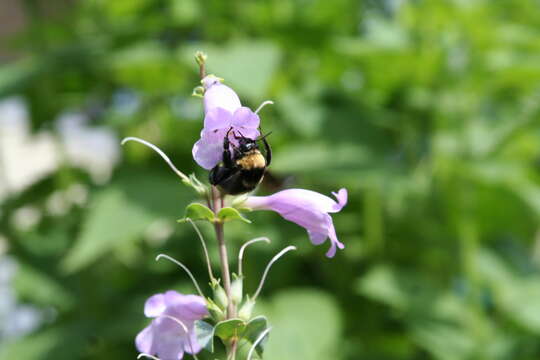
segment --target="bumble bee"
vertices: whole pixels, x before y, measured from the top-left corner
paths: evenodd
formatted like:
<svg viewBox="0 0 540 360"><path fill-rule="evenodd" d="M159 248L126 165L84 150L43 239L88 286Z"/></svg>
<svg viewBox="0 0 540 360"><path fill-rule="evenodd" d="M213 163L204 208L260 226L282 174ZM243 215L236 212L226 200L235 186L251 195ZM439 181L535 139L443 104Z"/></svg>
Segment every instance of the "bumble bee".
<svg viewBox="0 0 540 360"><path fill-rule="evenodd" d="M262 181L266 168L270 165L272 153L266 138L269 134L258 138L254 140L249 138L244 137L241 133L238 137L233 130L233 136L239 141L237 146L231 143L229 139L230 127L223 141L223 153L222 162L217 165L210 171L209 180L212 185L218 186L223 193L233 195L249 192L255 189L258 184ZM257 141L263 141L265 147L266 157L261 153ZM231 144L233 152L231 155Z"/></svg>

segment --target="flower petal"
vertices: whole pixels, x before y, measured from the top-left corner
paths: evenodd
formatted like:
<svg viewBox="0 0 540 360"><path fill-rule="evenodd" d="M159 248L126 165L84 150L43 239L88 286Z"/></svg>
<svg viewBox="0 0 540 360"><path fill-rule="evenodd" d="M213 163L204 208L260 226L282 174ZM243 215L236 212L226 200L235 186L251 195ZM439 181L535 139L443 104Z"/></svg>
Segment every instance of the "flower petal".
<svg viewBox="0 0 540 360"><path fill-rule="evenodd" d="M215 166L222 160L223 148L223 141L226 131L223 129L213 132L205 132L201 138L194 145L192 151L193 157L200 166L208 170L212 169Z"/></svg>
<svg viewBox="0 0 540 360"><path fill-rule="evenodd" d="M231 127L232 122L233 118L232 114L228 111L222 108L214 108L206 113L204 120L204 126L203 133L211 131L218 129L222 129Z"/></svg>
<svg viewBox="0 0 540 360"><path fill-rule="evenodd" d="M201 297L196 295L186 295L183 300L184 302L184 306L182 310L182 314L186 319L195 320L200 319L208 315L208 311L207 309L205 300Z"/></svg>
<svg viewBox="0 0 540 360"><path fill-rule="evenodd" d="M142 353L150 353L152 345L153 339L152 325L149 325L140 332L137 336L135 341L137 350Z"/></svg>
<svg viewBox="0 0 540 360"><path fill-rule="evenodd" d="M182 301L183 297L186 296L176 291L172 290L167 290L163 295L166 306L169 307L176 305L177 303Z"/></svg>
<svg viewBox="0 0 540 360"><path fill-rule="evenodd" d="M344 245L338 240L331 216L327 213L332 213L340 211L347 202L347 193L346 189L340 189L338 193L334 193L338 201L337 202L326 196L312 191L301 189L287 189L279 192L270 196L262 197L253 196L246 199L245 204L248 207L257 210L271 210L279 213L282 217L303 227L307 230L309 236L312 243L316 245L322 244L329 237L331 242L330 247L326 255L329 257L334 257L337 248L343 249Z"/></svg>
<svg viewBox="0 0 540 360"><path fill-rule="evenodd" d="M170 299L167 303L168 309L171 313L171 315L184 321L186 326L190 325L193 321L205 317L208 313L205 300L202 297L194 295L182 295L179 297L175 297Z"/></svg>
<svg viewBox="0 0 540 360"><path fill-rule="evenodd" d="M318 211L314 211L314 209L307 207L302 207L303 203L290 206L285 212L283 207L277 211L282 217L303 227L307 230L309 230L315 233L321 233L328 234L328 224L331 223L331 217L326 213Z"/></svg>
<svg viewBox="0 0 540 360"><path fill-rule="evenodd" d="M219 81L214 81L207 84L209 85L205 84L206 89L204 95L204 104L205 114L215 108L221 108L226 110L232 114L241 106L240 100L236 93L229 87L220 83ZM204 79L203 82L204 85Z"/></svg>
<svg viewBox="0 0 540 360"><path fill-rule="evenodd" d="M194 330L195 329L190 329L190 331L189 340L187 337L184 346L184 351L188 353L189 354L196 354L202 350L201 346L200 345L197 340L197 336Z"/></svg>
<svg viewBox="0 0 540 360"><path fill-rule="evenodd" d="M337 238L336 231L332 221L329 228L329 235L331 243L330 249L327 251L326 256L330 258L334 257L336 252L336 247L340 249L344 249L344 244L340 242Z"/></svg>
<svg viewBox="0 0 540 360"><path fill-rule="evenodd" d="M260 119L258 115L253 112L252 110L247 107L239 107L234 113L231 124L236 127L241 127L253 129L257 129L260 123ZM248 136L244 134L244 136Z"/></svg>
<svg viewBox="0 0 540 360"><path fill-rule="evenodd" d="M191 345L188 344L194 337L194 321L201 319L206 316L208 312L204 298L194 295L184 295L175 291L171 290L161 294L157 294L148 299L145 306L145 310L147 316L151 315L155 317L150 326L147 327L138 334L135 341L138 351L146 353L156 355L163 360L177 360L182 358L186 349L190 353L200 351L200 346L195 342Z"/></svg>
<svg viewBox="0 0 540 360"><path fill-rule="evenodd" d="M319 212L336 212L341 210L341 206L329 197L310 190L300 189L287 189L274 194L265 198L264 201L259 201L260 205L258 206L268 207L275 211L284 206L287 207L294 205L297 207L307 209L315 209ZM339 191L343 194L342 190L345 190L345 203L346 201L346 190L343 189Z"/></svg>
<svg viewBox="0 0 540 360"><path fill-rule="evenodd" d="M251 139L256 139L259 137L260 133L258 129L247 128L243 127L238 127L233 129L239 132L245 137ZM236 145L238 144L238 140L237 142L234 138L230 141L232 142Z"/></svg>
<svg viewBox="0 0 540 360"><path fill-rule="evenodd" d="M164 296L163 294L157 294L152 296L146 301L144 309L144 313L146 317L156 317L160 315L165 311L166 307Z"/></svg>
<svg viewBox="0 0 540 360"><path fill-rule="evenodd" d="M163 333L163 331L160 335L159 341L154 341L151 351L151 354L155 354L162 360L179 360L183 358L184 350L184 343L183 338L173 332Z"/></svg>
<svg viewBox="0 0 540 360"><path fill-rule="evenodd" d="M179 323L174 320L169 318L162 317L153 320L152 325L155 339L152 344L151 354L156 354L162 360L170 359L171 360L182 359L184 351L184 345L186 334L183 327ZM177 319L183 323L182 319ZM173 315L165 314L173 317ZM167 314L170 311L166 311Z"/></svg>
<svg viewBox="0 0 540 360"><path fill-rule="evenodd" d="M280 192L274 195L280 195L276 200L283 202L292 202L305 204L305 207L316 209L323 212L329 212L333 211L336 207L336 202L329 197L314 191L302 189L288 189Z"/></svg>
<svg viewBox="0 0 540 360"><path fill-rule="evenodd" d="M311 241L314 245L319 245L323 243L327 239L328 235L329 234L324 233L320 233L314 232L310 230L307 230L309 236Z"/></svg>
<svg viewBox="0 0 540 360"><path fill-rule="evenodd" d="M348 198L348 193L346 189L342 188L336 193L337 192L332 192L332 194L336 197L337 201L338 202L330 212L338 212L347 204Z"/></svg>

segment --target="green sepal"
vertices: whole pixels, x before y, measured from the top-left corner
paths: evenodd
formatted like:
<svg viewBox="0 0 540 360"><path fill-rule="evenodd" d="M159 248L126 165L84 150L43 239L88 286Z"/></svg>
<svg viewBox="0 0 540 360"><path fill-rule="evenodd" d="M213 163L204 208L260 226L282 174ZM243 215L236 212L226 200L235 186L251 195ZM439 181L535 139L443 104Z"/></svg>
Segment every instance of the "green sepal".
<svg viewBox="0 0 540 360"><path fill-rule="evenodd" d="M233 280L231 286L231 294L232 300L234 304L239 304L242 302L243 294L243 278L235 274L233 274Z"/></svg>
<svg viewBox="0 0 540 360"><path fill-rule="evenodd" d="M255 305L255 301L251 300L247 295L247 300L244 302L240 308L238 313L239 317L247 321L251 318L252 312Z"/></svg>
<svg viewBox="0 0 540 360"><path fill-rule="evenodd" d="M242 337L248 340L252 344L258 339L262 332L268 328L268 322L266 316L257 316L249 321L245 327L245 331L242 335ZM261 357L264 351L264 347L266 343L268 338L268 333L262 340L258 343L255 350Z"/></svg>
<svg viewBox="0 0 540 360"><path fill-rule="evenodd" d="M215 322L223 321L226 317L226 313L224 309L223 309L218 305L211 299L210 298L206 298L207 306L208 311L209 311L212 318Z"/></svg>
<svg viewBox="0 0 540 360"><path fill-rule="evenodd" d="M205 93L204 87L200 86L198 86L194 88L192 92L192 96L202 98L204 97L204 91Z"/></svg>
<svg viewBox="0 0 540 360"><path fill-rule="evenodd" d="M197 178L194 174L190 174L187 179L183 179L182 182L186 185L191 187L199 194L203 196L208 193L208 187L200 181Z"/></svg>
<svg viewBox="0 0 540 360"><path fill-rule="evenodd" d="M224 289L216 282L212 284L213 292L213 299L216 304L222 309L226 309L228 306L228 300L227 295Z"/></svg>
<svg viewBox="0 0 540 360"><path fill-rule="evenodd" d="M186 207L185 214L184 218L178 220L178 222L185 222L188 218L192 220L206 220L210 222L214 222L215 218L214 213L207 207L199 203L191 203Z"/></svg>
<svg viewBox="0 0 540 360"><path fill-rule="evenodd" d="M201 320L194 321L194 330L196 338L197 343L203 348L207 349L208 351L213 352L214 350L213 338L214 336L214 327L210 324L206 322Z"/></svg>
<svg viewBox="0 0 540 360"><path fill-rule="evenodd" d="M243 207L246 200L248 199L249 195L247 194L242 194L233 198L232 203L232 207L239 209Z"/></svg>
<svg viewBox="0 0 540 360"><path fill-rule="evenodd" d="M224 207L217 214L219 221L224 222L235 220L239 220L247 223L251 223L251 221L241 215L239 211L237 209L230 207Z"/></svg>
<svg viewBox="0 0 540 360"><path fill-rule="evenodd" d="M222 321L216 324L214 331L215 336L219 336L222 340L226 341L234 337L239 337L245 329L246 323L242 320L237 318L233 318L228 320Z"/></svg>

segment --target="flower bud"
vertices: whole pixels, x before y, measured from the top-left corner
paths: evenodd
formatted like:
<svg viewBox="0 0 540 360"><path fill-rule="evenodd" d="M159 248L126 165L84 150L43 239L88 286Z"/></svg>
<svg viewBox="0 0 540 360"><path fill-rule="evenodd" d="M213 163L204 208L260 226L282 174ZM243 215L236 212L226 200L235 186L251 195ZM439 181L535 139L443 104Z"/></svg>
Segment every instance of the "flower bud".
<svg viewBox="0 0 540 360"><path fill-rule="evenodd" d="M205 64L207 59L207 54L201 51L196 51L195 55L195 59L198 65L201 66Z"/></svg>

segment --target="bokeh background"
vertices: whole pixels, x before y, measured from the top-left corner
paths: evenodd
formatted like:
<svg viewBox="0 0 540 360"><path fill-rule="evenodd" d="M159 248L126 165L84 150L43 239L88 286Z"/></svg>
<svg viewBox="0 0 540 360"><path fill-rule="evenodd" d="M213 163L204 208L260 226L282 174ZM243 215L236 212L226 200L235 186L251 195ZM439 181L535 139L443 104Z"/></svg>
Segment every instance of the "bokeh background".
<svg viewBox="0 0 540 360"><path fill-rule="evenodd" d="M292 243L300 249L280 261L271 272L258 309L268 315L274 328L265 359L391 359L538 359L540 355L540 45L540 4L534 0L400 0L268 0L264 1L134 0L2 0L0 7L0 359L135 359L134 337L147 323L142 311L145 298L168 289L194 292L184 273L170 263L153 261L157 254L166 253L186 263L203 283L207 282L203 256L192 227L176 223L195 196L152 151L134 142L120 148L119 139L137 135L162 147L183 171L207 178L190 156L202 124L201 99L189 96L199 81L193 54L198 49L208 52L208 69L235 89L245 104L255 109L264 99L276 101L260 113L274 149L273 178L258 193L270 194L279 186L308 188L327 194L345 186L349 191L349 205L333 217L341 240L347 245L333 260L324 257L327 246L312 247L304 230L272 213L249 213L255 225L231 224L225 230L233 252L249 238L266 235L273 240L271 245L259 244L249 249L246 263L247 289L254 290L266 262L280 249ZM216 264L217 252L210 227L201 225Z"/></svg>

